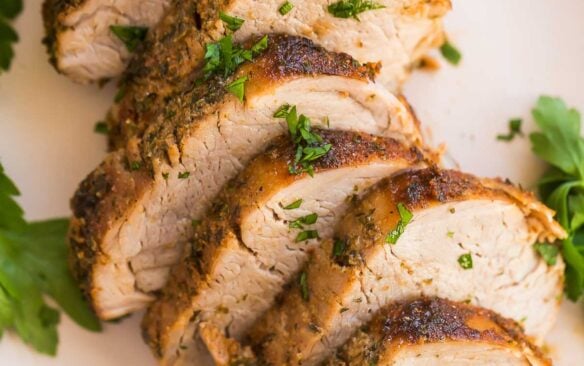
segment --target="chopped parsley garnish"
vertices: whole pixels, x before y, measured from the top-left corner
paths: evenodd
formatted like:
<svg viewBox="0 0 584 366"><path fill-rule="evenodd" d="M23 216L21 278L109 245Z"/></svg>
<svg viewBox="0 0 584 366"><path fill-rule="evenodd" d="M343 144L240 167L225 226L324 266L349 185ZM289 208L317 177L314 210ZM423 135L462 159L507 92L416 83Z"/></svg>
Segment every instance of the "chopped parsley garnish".
<svg viewBox="0 0 584 366"><path fill-rule="evenodd" d="M385 242L389 244L396 244L398 240L403 233L405 229L405 227L409 224L413 217L413 215L407 208L403 203L398 203L397 207L400 218L395 228L390 231L385 238Z"/></svg>
<svg viewBox="0 0 584 366"><path fill-rule="evenodd" d="M287 1L279 8L279 12L281 15L285 15L287 14L293 9L294 5L288 1Z"/></svg>
<svg viewBox="0 0 584 366"><path fill-rule="evenodd" d="M163 179L168 180L169 176L169 173L167 172L166 172L162 173L162 175Z"/></svg>
<svg viewBox="0 0 584 366"><path fill-rule="evenodd" d="M247 76L243 76L234 81L228 85L227 85L226 89L235 96L242 102L243 102L245 94L245 83L248 79L248 77Z"/></svg>
<svg viewBox="0 0 584 366"><path fill-rule="evenodd" d="M509 130L508 134L501 134L497 135L497 140L504 141L510 141L514 139L516 135L523 135L522 131L521 130L522 123L522 119L511 119L508 124L509 124Z"/></svg>
<svg viewBox="0 0 584 366"><path fill-rule="evenodd" d="M178 178L181 179L186 179L190 176L190 172L186 171L184 172L179 172L178 174Z"/></svg>
<svg viewBox="0 0 584 366"><path fill-rule="evenodd" d="M471 253L461 255L458 259L458 262L461 268L462 268L465 270L472 269L473 267L473 262L472 258Z"/></svg>
<svg viewBox="0 0 584 366"><path fill-rule="evenodd" d="M107 123L103 121L97 121L94 127L94 132L96 133L103 134L107 134L109 130Z"/></svg>
<svg viewBox="0 0 584 366"><path fill-rule="evenodd" d="M133 161L129 163L130 169L131 171L135 171L140 170L141 166L141 163L138 161Z"/></svg>
<svg viewBox="0 0 584 366"><path fill-rule="evenodd" d="M548 265L552 266L557 263L557 257L560 251L558 246L552 244L546 243L534 243L534 249L538 252Z"/></svg>
<svg viewBox="0 0 584 366"><path fill-rule="evenodd" d="M569 109L561 99L548 97L540 97L533 111L534 120L541 131L530 134L533 152L539 157L550 164L550 168L539 181L539 190L541 197L547 205L557 212L556 218L568 233L568 237L560 242L561 252L566 264L565 277L565 292L568 298L576 302L581 296L584 289L584 140L581 136L581 120L579 112L574 109Z"/></svg>
<svg viewBox="0 0 584 366"><path fill-rule="evenodd" d="M19 195L18 189L5 173L0 163L0 336L5 331L12 331L26 343L39 352L51 355L56 354L58 341L58 325L60 318L59 310L44 301L49 297L79 325L93 331L99 331L102 327L83 299L77 285L69 272L67 260L68 256L67 235L69 219L56 219L39 222L27 222L24 217L24 212L14 198Z"/></svg>
<svg viewBox="0 0 584 366"><path fill-rule="evenodd" d="M447 40L442 44L441 48L440 46L440 51L442 55L447 61L453 65L457 65L461 62L462 56L459 50L452 44Z"/></svg>
<svg viewBox="0 0 584 366"><path fill-rule="evenodd" d="M317 230L307 230L300 232L297 236L294 242L302 242L307 241L313 239L320 239L319 235Z"/></svg>
<svg viewBox="0 0 584 366"><path fill-rule="evenodd" d="M290 222L289 225L290 228L300 229L304 229L304 225L311 225L315 223L318 219L318 214L314 213L307 215L299 218Z"/></svg>
<svg viewBox="0 0 584 366"><path fill-rule="evenodd" d="M146 36L148 31L148 27L137 26L111 25L110 29L113 34L124 43L128 51L131 52L135 51L139 44L144 40Z"/></svg>
<svg viewBox="0 0 584 366"><path fill-rule="evenodd" d="M450 231L447 232L447 237L449 238L453 238L454 236L454 232Z"/></svg>
<svg viewBox="0 0 584 366"><path fill-rule="evenodd" d="M334 239L332 255L334 257L338 257L342 256L345 252L346 251L347 245L346 241L336 238Z"/></svg>
<svg viewBox="0 0 584 366"><path fill-rule="evenodd" d="M221 11L220 15L220 19L224 22L227 29L234 32L240 29L243 24L244 24L245 20L237 17L231 16Z"/></svg>
<svg viewBox="0 0 584 366"><path fill-rule="evenodd" d="M293 163L289 167L289 172L296 175L305 172L312 176L314 175L314 169L313 162L325 156L331 149L332 145L324 142L321 136L311 131L311 121L306 116L302 115L298 116L296 107L286 104L281 107L275 112L274 117L286 119L287 124L292 140L296 147L296 151Z"/></svg>
<svg viewBox="0 0 584 366"><path fill-rule="evenodd" d="M300 275L299 280L299 284L301 296L304 301L309 301L309 291L307 279L307 274L304 270Z"/></svg>
<svg viewBox="0 0 584 366"><path fill-rule="evenodd" d="M121 102L124 97L126 94L127 88L125 84L122 84L119 88L114 97L114 102L117 103Z"/></svg>
<svg viewBox="0 0 584 366"><path fill-rule="evenodd" d="M221 75L226 77L234 73L237 68L246 61L251 61L268 47L268 36L265 36L261 39L249 49L245 49L233 43L232 35L227 35L215 43L211 43L206 46L205 63L203 70L205 79L209 78L213 75Z"/></svg>
<svg viewBox="0 0 584 366"><path fill-rule="evenodd" d="M22 0L2 0L0 3L0 74L4 71L9 71L14 55L13 44L19 41L18 35L10 23L13 20L22 12L23 6Z"/></svg>
<svg viewBox="0 0 584 366"><path fill-rule="evenodd" d="M300 207L303 201L303 199L299 199L295 201L286 206L283 207L284 210L289 210L296 209Z"/></svg>
<svg viewBox="0 0 584 366"><path fill-rule="evenodd" d="M369 0L342 0L328 6L328 12L335 17L340 18L353 18L359 21L358 14L371 10L381 9L385 8L385 6L374 2Z"/></svg>

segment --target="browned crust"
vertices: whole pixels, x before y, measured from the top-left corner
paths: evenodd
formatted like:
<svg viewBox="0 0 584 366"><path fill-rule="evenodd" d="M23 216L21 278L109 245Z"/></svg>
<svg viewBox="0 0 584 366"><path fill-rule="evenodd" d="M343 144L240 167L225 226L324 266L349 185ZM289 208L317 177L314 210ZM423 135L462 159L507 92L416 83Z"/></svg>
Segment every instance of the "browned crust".
<svg viewBox="0 0 584 366"><path fill-rule="evenodd" d="M235 97L225 91L223 86L238 75L225 79L215 78L183 94L175 96L167 102L167 106L158 120L150 126L143 140L131 140L136 147L128 145L128 149L113 153L92 173L82 182L71 202L74 215L70 237L72 250L72 266L77 279L85 293L91 301L92 271L101 252L100 247L105 235L112 224L120 220L132 206L154 183L154 165L168 160L169 146L180 146L180 142L189 136L201 118L212 113L228 100ZM264 85L269 82L273 84L300 77L314 77L318 75L337 75L360 79L366 79L368 75L367 67L356 65L350 57L344 54L330 53L308 40L299 37L270 35L269 49L252 63L245 66L244 70L252 76L246 85L252 90L255 84ZM128 167L129 162L140 163L141 169L132 172ZM292 58L290 63L286 63L286 57Z"/></svg>
<svg viewBox="0 0 584 366"><path fill-rule="evenodd" d="M241 241L240 224L246 213L260 206L280 189L306 177L306 173L295 175L289 173L288 166L294 159L295 150L287 136L282 136L274 141L268 149L250 162L246 169L224 187L203 222L197 226L191 244L191 249L183 260L172 270L170 278L159 299L151 305L142 323L144 339L159 357L165 341L165 332L172 328L177 316L191 307L192 299L205 284L206 279L205 274L211 272L215 259L224 242L236 237ZM356 132L344 131L317 130L324 140L332 144L334 148L324 157L316 161L314 165L315 173L363 164L369 161L403 160L404 166L420 164L424 161L424 156L415 148L409 148L395 140Z"/></svg>
<svg viewBox="0 0 584 366"><path fill-rule="evenodd" d="M250 78L247 84L247 93L263 89L284 79L291 79L302 76L332 75L364 80L370 77L370 68L361 65L347 54L329 52L308 39L295 36L269 34L268 49L255 58L253 62L242 66L236 74L229 77L216 76L201 85L198 81L201 77L201 62L188 68L182 68L171 73L180 76L178 80L167 76L168 68L180 63L171 58L159 65L162 71L147 73L148 83L155 82L145 87L143 78L136 76L127 78L125 87L129 89L115 118L110 120L112 146L123 147L134 136L140 137L147 127L154 124L156 119L164 119L165 124L175 127L184 123L182 117L200 114L202 105L213 104L222 98L225 93L225 85L245 74ZM202 60L204 51L203 41L200 36L184 47L179 47L175 57L187 57ZM248 48L261 38L257 37L245 43ZM137 66L131 66L129 70L134 70ZM138 75L145 73L142 69ZM148 63L153 60L144 60Z"/></svg>
<svg viewBox="0 0 584 366"><path fill-rule="evenodd" d="M394 304L380 311L369 325L358 331L356 335L344 346L340 349L329 365L366 365L378 362L385 352L395 353L404 347L434 343L445 343L451 341L474 343L480 342L492 344L507 348L520 350L525 358L527 352L538 359L542 365L551 365L551 361L534 345L525 336L519 324L503 317L492 311L479 307L438 298L424 298L416 300Z"/></svg>

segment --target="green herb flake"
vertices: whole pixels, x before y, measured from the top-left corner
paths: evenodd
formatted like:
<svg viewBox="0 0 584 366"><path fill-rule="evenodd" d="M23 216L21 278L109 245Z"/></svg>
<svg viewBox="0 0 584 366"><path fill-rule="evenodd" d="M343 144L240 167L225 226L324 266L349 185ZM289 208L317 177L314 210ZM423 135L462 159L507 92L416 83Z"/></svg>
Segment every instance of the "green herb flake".
<svg viewBox="0 0 584 366"><path fill-rule="evenodd" d="M299 229L303 229L305 224L306 225L311 225L317 222L318 218L318 214L314 213L307 215L294 220L289 223L289 227L292 228Z"/></svg>
<svg viewBox="0 0 584 366"><path fill-rule="evenodd" d="M340 18L353 18L359 21L358 14L371 10L383 9L385 6L374 2L369 0L342 0L328 6L328 12L335 17Z"/></svg>
<svg viewBox="0 0 584 366"><path fill-rule="evenodd" d="M321 136L316 133L312 132L311 122L309 118L303 115L298 116L296 107L285 104L278 109L274 114L274 118L281 118L286 120L289 132L292 140L296 147L296 152L293 163L289 165L289 173L296 175L305 172L314 177L314 169L313 162L323 157L332 149L332 145L324 142Z"/></svg>
<svg viewBox="0 0 584 366"><path fill-rule="evenodd" d="M532 113L539 130L530 135L533 152L539 157L550 164L550 168L539 181L539 192L541 197L547 205L557 212L556 218L568 233L568 237L557 244L566 264L565 275L565 293L568 298L575 301L581 298L584 288L584 140L581 136L581 122L580 113L574 109L569 109L561 99L543 96L538 101ZM540 246L535 248L547 261L546 256L552 261L554 248Z"/></svg>
<svg viewBox="0 0 584 366"><path fill-rule="evenodd" d="M195 228L199 227L202 223L202 220L193 220L191 221L191 225L194 229Z"/></svg>
<svg viewBox="0 0 584 366"><path fill-rule="evenodd" d="M320 239L319 235L317 230L307 230L300 232L297 236L295 240L297 243L306 241L314 239Z"/></svg>
<svg viewBox="0 0 584 366"><path fill-rule="evenodd" d="M95 123L94 128L94 132L100 134L107 134L109 130L107 123L103 121L99 121Z"/></svg>
<svg viewBox="0 0 584 366"><path fill-rule="evenodd" d="M59 219L37 222L27 222L24 218L24 212L14 198L19 195L19 190L5 173L0 163L0 259L0 334L7 330L12 330L26 343L39 352L51 355L56 355L58 340L58 325L60 318L59 311L46 303L45 299L49 297L78 324L87 329L98 332L101 328L100 324L84 301L76 283L69 272L67 260L68 256L67 235L69 220Z"/></svg>
<svg viewBox="0 0 584 366"><path fill-rule="evenodd" d="M133 161L129 163L130 170L132 171L136 171L141 169L141 163L138 161Z"/></svg>
<svg viewBox="0 0 584 366"><path fill-rule="evenodd" d="M347 244L346 241L337 238L334 240L333 247L332 256L334 257L338 257L342 256L345 252L347 248Z"/></svg>
<svg viewBox="0 0 584 366"><path fill-rule="evenodd" d="M284 210L289 210L296 209L300 207L303 201L303 199L299 199L295 201L286 206L283 207Z"/></svg>
<svg viewBox="0 0 584 366"><path fill-rule="evenodd" d="M440 48L440 51L442 55L447 61L453 65L457 65L461 62L462 56L459 50L451 43L448 40L444 42Z"/></svg>
<svg viewBox="0 0 584 366"><path fill-rule="evenodd" d="M409 224L413 217L413 215L407 208L403 203L398 203L397 207L400 218L395 228L390 231L385 238L385 242L388 244L396 244L399 238L403 233L407 225Z"/></svg>
<svg viewBox="0 0 584 366"><path fill-rule="evenodd" d="M305 302L308 302L310 297L307 279L307 274L304 270L300 275L299 280L299 285L300 289L301 297Z"/></svg>
<svg viewBox="0 0 584 366"><path fill-rule="evenodd" d="M287 1L279 8L279 12L281 15L285 15L287 14L293 9L294 5L288 1Z"/></svg>
<svg viewBox="0 0 584 366"><path fill-rule="evenodd" d="M506 134L501 134L497 135L497 140L502 141L512 141L517 135L522 136L523 134L521 130L522 123L522 119L513 119L509 121L509 132Z"/></svg>
<svg viewBox="0 0 584 366"><path fill-rule="evenodd" d="M234 32L240 29L243 24L244 24L245 20L237 17L231 16L223 12L220 13L220 18L224 23L227 29Z"/></svg>
<svg viewBox="0 0 584 366"><path fill-rule="evenodd" d="M451 231L448 231L447 233L447 237L449 238L453 238L455 233Z"/></svg>
<svg viewBox="0 0 584 366"><path fill-rule="evenodd" d="M120 86L114 97L114 102L117 103L121 102L123 99L125 97L127 88L125 84L124 84Z"/></svg>
<svg viewBox="0 0 584 366"><path fill-rule="evenodd" d="M111 25L110 29L113 34L124 43L126 47L129 52L134 52L140 43L144 40L146 36L148 31L148 27L137 26Z"/></svg>
<svg viewBox="0 0 584 366"><path fill-rule="evenodd" d="M471 253L461 255L458 259L458 262L461 268L462 268L465 270L472 269L473 267L473 262Z"/></svg>
<svg viewBox="0 0 584 366"><path fill-rule="evenodd" d="M162 175L163 179L168 180L169 176L169 173L167 172L166 172L162 173Z"/></svg>
<svg viewBox="0 0 584 366"><path fill-rule="evenodd" d="M233 43L232 35L227 35L218 41L218 42L207 44L204 58L205 64L203 68L204 75L204 79L207 80L214 75L219 75L226 77L232 75L239 66L244 63L250 61L268 48L268 36L263 37L249 49L245 49L240 46Z"/></svg>
<svg viewBox="0 0 584 366"><path fill-rule="evenodd" d="M190 172L186 171L184 172L179 172L178 174L178 178L181 179L185 179L189 178L190 174Z"/></svg>
<svg viewBox="0 0 584 366"><path fill-rule="evenodd" d="M245 83L248 79L248 77L247 76L243 76L234 81L228 85L227 85L226 89L231 93L237 97L241 102L243 102L245 94Z"/></svg>

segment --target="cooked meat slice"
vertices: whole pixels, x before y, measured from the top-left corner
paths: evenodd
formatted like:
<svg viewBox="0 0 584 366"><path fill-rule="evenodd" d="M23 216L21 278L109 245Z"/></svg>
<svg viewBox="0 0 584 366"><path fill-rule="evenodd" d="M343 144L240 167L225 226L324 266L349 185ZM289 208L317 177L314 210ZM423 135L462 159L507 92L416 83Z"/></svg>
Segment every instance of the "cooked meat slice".
<svg viewBox="0 0 584 366"><path fill-rule="evenodd" d="M320 240L332 237L335 224L349 204L350 199L381 179L399 170L423 167L423 155L416 148L409 148L395 140L347 131L318 131L324 140L333 146L332 150L315 164L315 174L290 175L288 165L294 159L295 149L288 141L289 137L281 137L273 147L253 160L245 170L225 187L212 209L195 231L190 252L173 271L161 297L151 305L143 322L144 333L148 342L164 364L200 364L202 344L196 331L200 322L207 322L239 340L256 320L273 305L276 296L307 260L308 252L319 245Z"/></svg>
<svg viewBox="0 0 584 366"><path fill-rule="evenodd" d="M231 1L185 1L174 4L162 21L147 38L144 50L133 59L124 78L123 87L126 92L124 100L113 108L109 117L113 145L122 146L127 142L127 135L139 134L140 129L135 128L148 122L150 114L163 108L167 97L189 88L192 81L201 75L193 71L201 68L206 45L219 39L229 33L218 15L222 12L245 20L242 27L232 34L236 42L244 42L257 35L269 33L280 33L307 37L331 51L348 53L361 62L380 62L381 69L377 80L394 90L403 82L412 66L419 57L442 40L441 18L450 8L450 0L381 0L375 2L386 5L386 9L378 9L359 14L360 20L335 18L326 10L331 0L303 0L293 1L294 9L283 17L277 10L285 2L278 0L263 1L235 0Z"/></svg>
<svg viewBox="0 0 584 366"><path fill-rule="evenodd" d="M118 317L148 304L154 298L150 293L161 288L166 281L169 266L176 262L181 251L181 242L190 235L192 220L200 219L223 184L229 180L275 137L287 133L286 121L271 116L285 103L296 105L299 112L311 117L314 125L333 129L358 131L414 141L419 139L416 121L405 104L378 85L368 80L368 68L356 66L348 55L328 53L307 41L293 37L273 37L265 53L225 80L217 78L169 101L165 110L147 131L143 140L136 142L136 148L111 154L81 185L72 202L74 217L70 236L73 256L73 269L98 315L105 319ZM250 77L245 86L245 104L223 87L244 75Z"/></svg>
<svg viewBox="0 0 584 366"><path fill-rule="evenodd" d="M529 341L518 324L484 308L437 298L410 301L395 304L381 310L370 324L358 330L348 343L342 347L332 359L325 363L329 366L390 366L406 365L410 366L451 365L551 365L551 361L544 356L541 351Z"/></svg>
<svg viewBox="0 0 584 366"><path fill-rule="evenodd" d="M170 0L149 0L145 1L131 0L120 1L88 0L45 0L43 7L43 12L46 34L45 40L49 53L51 61L58 70L78 82L84 83L104 80L119 76L125 68L132 52L128 48L111 30L110 26L139 27L149 28L157 24L169 4Z"/></svg>
<svg viewBox="0 0 584 366"><path fill-rule="evenodd" d="M287 294L253 329L250 338L256 342L257 353L270 365L314 365L322 361L349 338L350 334L371 319L372 314L388 304L421 296L439 296L455 301L464 301L496 311L503 316L522 322L528 335L540 340L553 325L562 293L563 262L549 267L533 248L535 242L555 239L566 235L553 218L553 212L535 200L531 195L498 180L479 179L459 172L429 169L400 174L379 184L349 211L339 225L335 240L327 240L316 250L303 274L306 283Z"/></svg>

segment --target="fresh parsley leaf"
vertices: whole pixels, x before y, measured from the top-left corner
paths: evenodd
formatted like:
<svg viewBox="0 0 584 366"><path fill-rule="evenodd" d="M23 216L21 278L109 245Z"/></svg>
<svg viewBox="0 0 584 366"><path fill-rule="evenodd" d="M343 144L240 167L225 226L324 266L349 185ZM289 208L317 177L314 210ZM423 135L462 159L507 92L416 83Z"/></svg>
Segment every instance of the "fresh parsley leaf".
<svg viewBox="0 0 584 366"><path fill-rule="evenodd" d="M133 171L137 171L141 169L141 163L138 161L131 161L129 164L130 170Z"/></svg>
<svg viewBox="0 0 584 366"><path fill-rule="evenodd" d="M248 79L248 77L247 76L243 76L234 81L228 85L227 85L226 89L231 93L237 97L241 102L243 102L245 95L245 83Z"/></svg>
<svg viewBox="0 0 584 366"><path fill-rule="evenodd" d="M110 29L113 34L124 43L126 47L129 52L134 52L138 46L146 37L148 31L148 27L137 26L111 25Z"/></svg>
<svg viewBox="0 0 584 366"><path fill-rule="evenodd" d="M231 16L223 12L220 13L220 18L225 24L226 28L234 32L240 29L243 24L244 24L245 20L237 17Z"/></svg>
<svg viewBox="0 0 584 366"><path fill-rule="evenodd" d="M332 255L334 257L338 257L342 256L345 252L347 248L347 242L343 240L337 238L335 239L334 239Z"/></svg>
<svg viewBox="0 0 584 366"><path fill-rule="evenodd" d="M290 228L301 229L303 229L305 225L311 225L317 222L318 218L318 214L314 213L313 213L306 216L304 216L290 222L289 225Z"/></svg>
<svg viewBox="0 0 584 366"><path fill-rule="evenodd" d="M518 135L522 136L523 134L521 130L522 123L522 119L513 119L509 121L509 132L506 134L501 134L497 135L497 139L501 141L511 141Z"/></svg>
<svg viewBox="0 0 584 366"><path fill-rule="evenodd" d="M107 134L109 129L107 123L103 121L97 121L94 127L94 132L100 134Z"/></svg>
<svg viewBox="0 0 584 366"><path fill-rule="evenodd" d="M558 255L560 250L558 246L552 244L546 243L534 243L534 248L542 257L548 265L552 266L556 264Z"/></svg>
<svg viewBox="0 0 584 366"><path fill-rule="evenodd" d="M114 102L117 103L121 102L125 96L127 91L127 86L124 84L122 84L119 88L114 97Z"/></svg>
<svg viewBox="0 0 584 366"><path fill-rule="evenodd" d="M300 232L297 236L294 242L300 242L307 241L313 239L320 239L319 235L317 230L307 230Z"/></svg>
<svg viewBox="0 0 584 366"><path fill-rule="evenodd" d="M22 0L1 0L0 3L0 74L4 71L9 71L14 55L13 44L19 41L18 35L10 23L11 20L13 20L21 13L23 6Z"/></svg>
<svg viewBox="0 0 584 366"><path fill-rule="evenodd" d="M251 61L268 47L268 36L264 36L249 49L245 49L233 43L232 35L227 35L215 43L206 44L205 63L203 69L204 75L204 79L208 79L214 75L221 75L227 77L235 72L238 67L245 62Z"/></svg>
<svg viewBox="0 0 584 366"><path fill-rule="evenodd" d="M296 107L285 104L278 109L274 114L274 118L281 118L285 119L293 142L296 146L296 152L293 164L289 165L289 172L292 174L300 174L306 171L310 176L314 176L314 171L313 162L323 157L332 149L332 145L328 143L324 143L322 137L312 131L311 123L310 119L303 115L298 116Z"/></svg>
<svg viewBox="0 0 584 366"><path fill-rule="evenodd" d="M294 5L288 1L287 1L279 8L279 12L281 15L285 15L287 14L293 9Z"/></svg>
<svg viewBox="0 0 584 366"><path fill-rule="evenodd" d="M186 179L190 176L190 172L186 171L184 172L179 172L178 174L178 178L181 179Z"/></svg>
<svg viewBox="0 0 584 366"><path fill-rule="evenodd" d="M300 289L301 297L304 301L308 302L310 297L307 279L307 274L304 270L300 275L299 280L299 285Z"/></svg>
<svg viewBox="0 0 584 366"><path fill-rule="evenodd" d="M295 201L286 206L283 207L284 210L289 210L296 209L300 207L303 201L303 199L299 199Z"/></svg>
<svg viewBox="0 0 584 366"><path fill-rule="evenodd" d="M396 244L398 240L405 230L406 226L409 224L413 217L413 215L407 208L403 203L398 203L397 207L400 218L395 228L390 231L385 238L385 242L389 244Z"/></svg>
<svg viewBox="0 0 584 366"><path fill-rule="evenodd" d="M442 55L447 61L453 65L457 65L461 62L462 56L459 50L451 43L447 40L442 44L441 48L440 46L440 51Z"/></svg>
<svg viewBox="0 0 584 366"><path fill-rule="evenodd" d="M358 14L362 13L366 11L380 9L385 8L385 6L374 2L369 0L342 0L328 6L328 12L335 17L340 18L353 18L359 21Z"/></svg>
<svg viewBox="0 0 584 366"><path fill-rule="evenodd" d="M549 163L551 167L539 181L539 194L546 204L556 211L558 221L568 233L568 238L560 242L560 251L566 264L565 277L565 292L568 298L575 301L581 297L584 289L584 140L581 136L581 121L578 110L568 108L562 99L542 96L533 110L533 116L540 130L531 134L530 138L533 152L540 158ZM551 264L555 259L556 246L549 244L537 244L535 248L542 256L547 263Z"/></svg>
<svg viewBox="0 0 584 366"><path fill-rule="evenodd" d="M458 262L461 268L462 268L465 270L472 269L473 267L473 262L471 253L461 255L458 259Z"/></svg>
<svg viewBox="0 0 584 366"><path fill-rule="evenodd" d="M42 353L52 355L56 353L58 339L57 326L60 317L58 311L45 303L45 296L49 296L78 324L90 330L97 331L101 329L100 324L88 307L68 270L66 236L69 223L67 219L60 219L29 223L24 220L23 211L13 200L19 193L14 184L6 175L0 163L0 336L7 330L12 330L18 334L23 341Z"/></svg>

